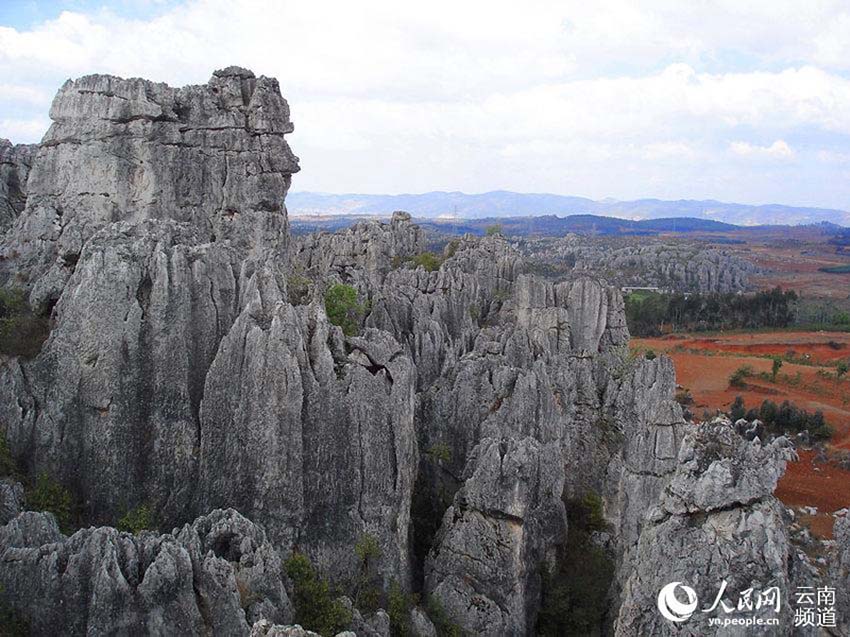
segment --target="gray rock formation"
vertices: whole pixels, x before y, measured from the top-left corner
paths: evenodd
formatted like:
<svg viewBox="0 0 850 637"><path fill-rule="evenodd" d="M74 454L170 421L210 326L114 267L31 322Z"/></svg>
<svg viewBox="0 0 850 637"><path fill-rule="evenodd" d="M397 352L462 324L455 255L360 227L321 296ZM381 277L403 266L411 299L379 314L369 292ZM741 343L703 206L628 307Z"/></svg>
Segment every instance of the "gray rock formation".
<svg viewBox="0 0 850 637"><path fill-rule="evenodd" d="M283 200L298 165L283 136L293 130L286 101L281 97L277 81L234 66L216 72L207 84L176 89L145 80L93 75L65 83L55 98L50 113L53 123L43 140L27 182L27 207L0 248L5 260L2 274L16 273L26 283L35 306L58 298L87 242L103 227L118 221L137 223L145 219L172 220L189 224L205 242L227 241L249 253L285 250L288 234Z"/></svg>
<svg viewBox="0 0 850 637"><path fill-rule="evenodd" d="M249 635L251 624L264 619L285 624L291 617L291 607L283 585L280 556L268 541L263 530L232 510L217 510L165 536L145 531L135 536L106 527L84 529L67 538L61 535L52 514L25 512L0 529L0 574L4 600L29 621L34 635L63 634L106 635L110 634L191 635L214 634Z"/></svg>
<svg viewBox="0 0 850 637"><path fill-rule="evenodd" d="M649 237L632 238L610 237L599 238L570 235L557 239L525 239L519 242L520 249L529 256L530 262L546 270L587 273L601 276L618 287L629 286L654 287L679 292L719 293L746 291L749 286L749 277L762 272L759 267L736 252L727 248L707 246L702 241L660 239Z"/></svg>
<svg viewBox="0 0 850 637"><path fill-rule="evenodd" d="M716 630L708 625L709 617L730 617L722 607L703 613L712 605L725 580L727 584L723 599L729 607L736 608L740 594L753 587L755 604L758 592L777 586L782 602L780 612L766 606L746 613L746 617L779 618L778 626L731 626L721 630L722 635L790 635L794 627L788 602L794 588L789 564L793 563L793 553L783 519L783 508L772 494L786 462L794 456L793 448L783 437L764 447L759 441L749 442L740 437L727 419L702 424L683 439L678 458L678 466L657 505L648 510L634 560L634 568L626 583L615 630L615 635L703 635ZM664 619L654 606L661 587L680 581L695 590L699 604L692 617L679 625Z"/></svg>
<svg viewBox="0 0 850 637"><path fill-rule="evenodd" d="M0 138L0 235L12 226L26 205L27 193L27 181L38 147L37 145L12 145L8 140Z"/></svg>
<svg viewBox="0 0 850 637"><path fill-rule="evenodd" d="M475 634L529 634L532 630L540 600L540 566L551 554L554 546L563 541L566 531L566 518L560 495L563 489L563 469L557 444L543 445L532 438L499 440L487 438L478 444L468 460L464 484L446 513L427 566L426 588L460 624L462 628Z"/></svg>
<svg viewBox="0 0 850 637"><path fill-rule="evenodd" d="M7 478L0 480L0 524L6 524L20 513L23 507L24 490L22 484L12 479Z"/></svg>
<svg viewBox="0 0 850 637"><path fill-rule="evenodd" d="M605 549L618 566L610 597L619 635L657 628L653 586L672 574L665 551L684 552L680 568L703 568L700 595L720 565L760 573L788 553L780 513L770 494L781 469L779 444L747 443L716 425L689 434L673 395L676 381L669 359L632 360L621 294L595 277L582 274L556 284L532 275L522 254L501 237L463 237L446 248L437 269L414 265L426 247L424 235L404 213L335 233L289 239L284 198L297 162L282 137L293 129L276 82L232 67L216 73L207 85L177 89L145 81L93 76L65 84L53 104L53 124L36 156L26 186L26 205L2 240L1 277L24 284L34 305L52 316L53 331L35 360L0 360L0 422L13 454L31 477L43 471L72 490L89 521L107 525L143 503L175 532L130 536L103 525L62 538L51 515L19 511L20 490L4 483L0 599L31 618L37 631L249 634L298 634L281 580L281 557L302 550L336 586L352 586L361 566L353 546L366 535L378 546L377 580L385 593L394 580L406 591L419 588L470 634L531 634L535 629L543 578L570 539L563 502L598 493L613 534ZM334 284L352 285L362 309L356 336L330 324L324 308L324 294ZM381 610L366 619L352 608L358 634L388 635L390 618ZM717 555L701 546L722 535ZM431 635L427 618L419 618L417 631ZM51 611L36 616L43 598ZM788 587L787 569L776 576Z"/></svg>

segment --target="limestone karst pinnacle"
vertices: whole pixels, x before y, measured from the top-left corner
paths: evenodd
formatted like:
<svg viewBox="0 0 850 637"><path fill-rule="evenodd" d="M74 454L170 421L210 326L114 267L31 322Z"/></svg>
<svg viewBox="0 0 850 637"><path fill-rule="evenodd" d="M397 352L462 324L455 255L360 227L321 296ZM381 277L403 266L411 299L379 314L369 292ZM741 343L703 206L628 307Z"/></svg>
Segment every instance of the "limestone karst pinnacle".
<svg viewBox="0 0 850 637"><path fill-rule="evenodd" d="M468 634L534 634L547 577L558 570L559 556L572 539L564 504L593 492L608 530L604 551L616 572L608 594L607 630L623 636L652 623L653 604L636 591L637 580L654 582L666 574L663 558L670 526L702 521L713 474L747 456L772 467L764 479L733 484L724 496L745 514L778 515L777 502L764 489L779 470L778 450L736 440L718 450L683 419L670 360L631 358L622 296L596 277L578 276L556 284L533 275L519 252L504 237L462 237L444 251L438 268L413 267L409 262L426 250L426 236L404 212L385 223L367 220L339 233L289 237L284 197L299 163L283 138L293 126L277 81L229 66L204 85L176 89L144 80L92 75L63 85L50 112L54 122L31 161L22 149L3 175L12 223L0 241L4 283L22 287L53 327L37 357L0 360L0 427L27 480L44 473L73 492L86 526L66 538L50 513L22 511L21 488L11 479L0 487L0 601L30 622L34 634L114 634L270 634L293 619L293 583L281 575L281 563L301 552L349 598L350 628L359 635L389 635L387 613L366 606L365 585L387 607L390 591L417 592ZM359 331L348 335L328 320L322 297L333 284L353 287L359 300ZM761 568L785 548L781 538L765 541L751 515L752 544L744 555ZM142 506L153 512L159 530L130 535L112 529L123 515ZM415 608L410 620L433 634L425 608ZM694 542L694 562L708 555ZM666 518L648 517L664 503ZM375 560L364 566L362 545Z"/></svg>

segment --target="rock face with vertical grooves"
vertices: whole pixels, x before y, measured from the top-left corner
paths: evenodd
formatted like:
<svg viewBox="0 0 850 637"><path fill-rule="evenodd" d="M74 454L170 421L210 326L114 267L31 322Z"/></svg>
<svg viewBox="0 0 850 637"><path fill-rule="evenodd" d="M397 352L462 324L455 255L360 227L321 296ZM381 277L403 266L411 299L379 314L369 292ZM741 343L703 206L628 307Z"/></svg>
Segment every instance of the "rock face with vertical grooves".
<svg viewBox="0 0 850 637"><path fill-rule="evenodd" d="M271 634L293 618L280 563L294 551L304 552L333 583L355 598L365 568L354 546L366 539L379 555L370 576L384 604L393 585L421 592L442 607L448 618L470 634L533 634L543 594L544 573L553 573L570 539L565 502L596 493L610 532L598 545L617 566L607 626L623 635L654 625L654 587L665 577L663 551L691 550L694 568L716 557L697 550L718 528L746 545L723 554L724 564L777 565L780 585L790 586L781 516L770 493L781 470L781 446L743 442L730 427L692 428L673 399L675 380L671 361L632 358L620 293L592 275L552 284L531 274L523 256L502 237L461 237L425 260L426 237L405 212L336 233L290 239L284 197L298 162L283 139L293 126L276 81L233 67L217 72L206 85L176 89L142 80L89 76L62 86L51 111L54 122L33 160L25 186L19 173L14 224L1 240L0 278L24 286L34 307L52 320L53 330L35 359L0 359L0 427L28 482L43 472L72 490L90 527L64 538L49 513L27 511L21 487L12 481L0 482L0 600L33 622L35 632L213 634ZM335 284L351 286L358 299L348 334L329 321L324 305L325 291ZM170 533L121 534L112 527L122 515L144 504ZM353 611L352 629L367 634L388 634L390 618L381 610L368 617ZM422 609L413 609L411 621L429 631ZM736 536L730 515L749 533Z"/></svg>
<svg viewBox="0 0 850 637"><path fill-rule="evenodd" d="M626 583L615 631L616 635L656 634L661 635L701 635L712 630L708 624L709 615L698 613L686 624L675 625L661 617L654 607L656 594L663 586L672 582L684 582L695 590L703 608L709 608L725 579L728 585L724 598L727 604L737 605L739 593L751 587L761 590L776 586L784 603L779 611L780 626L750 627L738 634L791 635L794 621L788 603L794 589L792 567L794 560L783 518L784 509L772 494L786 463L794 454L791 444L783 437L763 446L759 440L749 442L738 435L730 421L720 418L708 423L704 423L685 437L681 445L676 469L657 503L648 512L634 558L634 567ZM765 618L776 617L775 609L764 607L756 615Z"/></svg>
<svg viewBox="0 0 850 637"><path fill-rule="evenodd" d="M145 80L94 75L67 82L59 91L49 112L53 123L45 136L27 183L27 207L2 246L6 276L11 269L24 276L35 304L57 299L89 240L102 228L120 220L134 224L147 219L178 221L193 226L202 242L226 241L250 254L267 249L283 253L289 236L283 200L298 164L283 136L293 130L286 101L281 97L277 81L234 66L216 72L206 85L175 88Z"/></svg>
<svg viewBox="0 0 850 637"><path fill-rule="evenodd" d="M0 236L12 226L26 205L28 176L38 149L38 145L13 145L8 140L0 138Z"/></svg>
<svg viewBox="0 0 850 637"><path fill-rule="evenodd" d="M262 529L232 510L217 510L165 536L147 532L135 536L107 527L84 529L67 538L61 534L52 515L44 513L24 513L0 531L0 582L5 602L29 617L33 634L177 634L206 634L249 635L251 624L262 617L285 624L292 618L292 608L283 585L281 560Z"/></svg>

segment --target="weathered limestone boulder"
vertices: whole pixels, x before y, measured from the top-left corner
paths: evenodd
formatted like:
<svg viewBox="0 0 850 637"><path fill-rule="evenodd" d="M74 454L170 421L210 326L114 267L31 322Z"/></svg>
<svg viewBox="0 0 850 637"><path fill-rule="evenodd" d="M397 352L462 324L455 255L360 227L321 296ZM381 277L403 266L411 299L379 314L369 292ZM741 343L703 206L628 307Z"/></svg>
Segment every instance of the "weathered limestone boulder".
<svg viewBox="0 0 850 637"><path fill-rule="evenodd" d="M12 144L8 140L0 138L0 235L10 228L26 206L28 176L38 149L38 145Z"/></svg>
<svg viewBox="0 0 850 637"><path fill-rule="evenodd" d="M474 634L528 634L533 627L540 598L540 568L544 560L554 558L554 547L565 539L566 519L560 496L563 486L563 469L557 444L542 444L532 438L516 439L487 439L480 441L469 461L466 480L445 515L427 565L426 590L464 630Z"/></svg>
<svg viewBox="0 0 850 637"><path fill-rule="evenodd" d="M291 607L283 585L280 556L268 541L263 530L232 510L217 510L170 534L143 532L135 536L106 527L84 529L67 538L61 535L51 514L25 513L0 529L0 574L4 602L29 621L34 635L69 634L108 635L125 633L202 635L211 634L248 635L252 623L265 619L283 624L291 619Z"/></svg>
<svg viewBox="0 0 850 637"><path fill-rule="evenodd" d="M783 507L772 494L787 461L795 454L783 437L768 445L746 441L738 435L731 422L723 418L702 425L684 437L678 457L678 465L658 504L647 512L615 626L615 635L703 635L716 630L708 626L709 617L727 617L722 606L703 614L702 609L710 609L725 579L727 584L723 599L729 607L736 608L740 594L751 588L758 592L776 586L783 602L778 614L772 606L748 611L747 617L779 618L779 626L731 626L724 629L728 635L790 635L793 627L789 601L794 588L792 571L793 555L783 517ZM656 608L656 598L661 588L673 582L681 582L695 591L700 604L692 617L681 623L673 623L663 618Z"/></svg>
<svg viewBox="0 0 850 637"><path fill-rule="evenodd" d="M27 182L27 206L0 247L4 258L2 274L7 278L14 272L26 285L36 306L58 298L84 247L97 231L115 221L134 223L147 219L168 219L189 224L207 241L229 241L251 254L271 250L282 255L288 240L288 226L283 201L298 165L283 136L293 130L286 101L281 96L277 81L234 66L216 72L206 85L175 88L145 80L93 75L67 82L58 93L50 110L53 123L43 140Z"/></svg>

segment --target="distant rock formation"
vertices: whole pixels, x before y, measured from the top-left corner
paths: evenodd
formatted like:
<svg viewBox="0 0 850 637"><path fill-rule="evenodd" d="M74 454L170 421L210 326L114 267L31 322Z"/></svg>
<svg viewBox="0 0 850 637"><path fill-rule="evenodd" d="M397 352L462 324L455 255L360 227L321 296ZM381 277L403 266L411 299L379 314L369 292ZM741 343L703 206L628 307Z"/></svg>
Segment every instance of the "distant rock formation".
<svg viewBox="0 0 850 637"><path fill-rule="evenodd" d="M728 249L703 245L700 240L686 239L674 241L652 237L630 238L592 238L570 235L560 239L527 239L520 242L520 249L529 255L530 262L541 266L562 268L567 272L597 274L618 287L638 286L643 287L655 287L669 291L693 293L711 293L742 292L749 289L750 277L762 271L757 265Z"/></svg>

